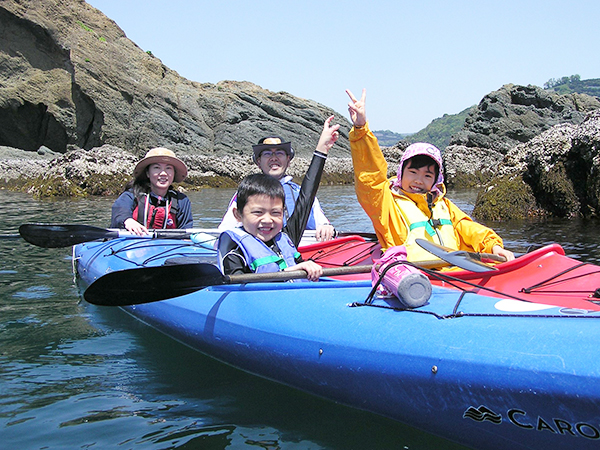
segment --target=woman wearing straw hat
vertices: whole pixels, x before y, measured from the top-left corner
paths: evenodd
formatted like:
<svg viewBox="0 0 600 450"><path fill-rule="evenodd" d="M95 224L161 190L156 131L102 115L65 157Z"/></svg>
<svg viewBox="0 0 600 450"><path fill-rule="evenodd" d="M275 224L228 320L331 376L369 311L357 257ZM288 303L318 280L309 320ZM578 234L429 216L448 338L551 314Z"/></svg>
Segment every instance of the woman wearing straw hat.
<svg viewBox="0 0 600 450"><path fill-rule="evenodd" d="M133 173L134 180L127 184L124 192L117 198L112 207L111 228L124 228L133 233L140 235L148 234L148 229L171 228L193 228L193 221L190 199L183 194L172 189L172 182L181 182L187 175L187 166L170 150L161 147L151 149L136 166Z"/></svg>

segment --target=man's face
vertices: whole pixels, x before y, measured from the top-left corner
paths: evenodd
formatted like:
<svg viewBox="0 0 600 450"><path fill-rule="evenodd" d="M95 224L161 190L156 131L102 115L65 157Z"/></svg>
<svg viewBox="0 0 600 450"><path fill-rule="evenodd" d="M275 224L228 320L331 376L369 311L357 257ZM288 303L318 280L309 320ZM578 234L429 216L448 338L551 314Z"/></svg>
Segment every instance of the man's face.
<svg viewBox="0 0 600 450"><path fill-rule="evenodd" d="M276 148L273 148L262 151L258 160L258 165L264 174L271 176L277 179L281 179L285 174L290 162L290 157L284 150Z"/></svg>

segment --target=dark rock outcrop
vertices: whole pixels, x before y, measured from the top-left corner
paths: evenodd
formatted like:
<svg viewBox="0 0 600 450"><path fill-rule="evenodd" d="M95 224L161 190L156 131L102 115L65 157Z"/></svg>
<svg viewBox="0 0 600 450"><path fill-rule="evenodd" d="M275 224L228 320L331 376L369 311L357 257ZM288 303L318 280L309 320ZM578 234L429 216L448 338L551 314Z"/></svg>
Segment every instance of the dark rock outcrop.
<svg viewBox="0 0 600 450"><path fill-rule="evenodd" d="M551 216L567 218L576 217L597 217L600 212L600 109L588 113L582 122L576 125L564 123L555 126L526 143L515 146L505 156L494 172L494 179L479 196L473 213L477 218L490 220L520 218L535 216ZM510 199L518 195L519 200Z"/></svg>
<svg viewBox="0 0 600 450"><path fill-rule="evenodd" d="M562 123L575 124L581 123L588 112L600 108L600 99L584 94L570 94L562 95L534 86L521 86L508 84L484 97L474 111L467 117L463 129L452 137L450 144L444 152L444 160L446 168L446 177L449 184L472 183L476 184L487 179L494 174L498 164L513 147L529 141L536 136L554 126Z"/></svg>
<svg viewBox="0 0 600 450"><path fill-rule="evenodd" d="M214 84L189 81L164 65L159 59L137 47L114 22L82 0L0 0L0 187L24 190L38 196L118 195L137 161L150 147L165 146L174 150L189 166L189 176L178 188L192 189L204 186L235 186L244 175L258 170L250 158L250 146L265 135L275 134L293 142L297 155L288 171L298 179L303 176L325 120L331 114L342 126L340 138L327 162L323 182L353 182L352 167L349 155L348 120L325 106L281 92L271 92L246 81L224 81ZM508 85L485 96L466 120L463 129L454 135L444 154L446 180L450 186L473 185L484 186L473 215L484 220L550 215L562 217L597 216L600 206L600 99L582 94L560 94L533 86ZM389 176L394 174L408 141L401 141L383 152L389 164Z"/></svg>
<svg viewBox="0 0 600 450"><path fill-rule="evenodd" d="M43 146L60 153L79 148L87 150L107 144L123 149L139 156L154 146L166 146L179 154L220 156L248 154L251 145L267 134L277 134L292 142L298 154L307 156L315 148L325 118L336 114L336 122L344 124L340 133L346 137L350 127L346 119L328 108L313 101L301 99L284 92L271 92L248 82L225 81L215 84L191 82L164 65L159 59L137 47L114 22L82 0L20 0L0 2L0 145L33 151ZM341 139L336 148L336 155L349 156L348 139Z"/></svg>

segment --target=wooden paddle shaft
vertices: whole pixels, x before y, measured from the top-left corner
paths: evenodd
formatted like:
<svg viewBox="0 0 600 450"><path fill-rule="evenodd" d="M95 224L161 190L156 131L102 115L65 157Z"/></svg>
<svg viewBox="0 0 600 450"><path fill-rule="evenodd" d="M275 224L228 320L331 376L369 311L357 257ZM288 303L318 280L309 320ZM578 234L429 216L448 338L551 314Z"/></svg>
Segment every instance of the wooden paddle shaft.
<svg viewBox="0 0 600 450"><path fill-rule="evenodd" d="M225 283L228 284L238 284L253 283L271 281L279 281L295 279L302 279L307 277L307 272L303 270L298 270L296 271L284 271L268 273L256 273L229 275L224 275ZM356 266L348 266L332 268L323 268L323 276L335 276L351 274L368 273L371 271L372 265L360 265Z"/></svg>
<svg viewBox="0 0 600 450"><path fill-rule="evenodd" d="M271 281L281 281L295 279L302 279L307 277L307 272L303 270L295 271L284 271L268 273L256 273L229 275L224 275L224 280L226 284L236 284L253 283ZM323 269L323 276L328 277L364 273L368 273L372 270L372 265L356 265L354 266L347 266ZM422 261L413 263L420 268L433 269L448 266L447 262L440 260L432 260L430 261Z"/></svg>

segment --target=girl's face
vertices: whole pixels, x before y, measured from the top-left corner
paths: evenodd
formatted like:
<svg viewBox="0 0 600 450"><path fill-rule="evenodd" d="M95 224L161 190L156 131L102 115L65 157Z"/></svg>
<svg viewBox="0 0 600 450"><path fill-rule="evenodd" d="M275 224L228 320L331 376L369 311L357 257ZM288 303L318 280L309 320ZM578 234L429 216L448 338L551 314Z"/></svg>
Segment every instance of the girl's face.
<svg viewBox="0 0 600 450"><path fill-rule="evenodd" d="M147 169L147 175L151 185L151 190L156 194L162 196L166 195L169 187L173 182L175 174L175 170L173 165L164 163L155 163L149 165Z"/></svg>
<svg viewBox="0 0 600 450"><path fill-rule="evenodd" d="M407 161L406 166L403 168L401 184L401 189L409 193L421 193L421 194L429 192L432 188L434 184L436 176L434 164L422 167L418 169L412 167L412 161Z"/></svg>
<svg viewBox="0 0 600 450"><path fill-rule="evenodd" d="M283 229L283 222L284 206L281 198L273 198L266 195L250 195L241 213L236 207L232 210L237 220L241 222L245 231L262 241L267 242L273 239Z"/></svg>

